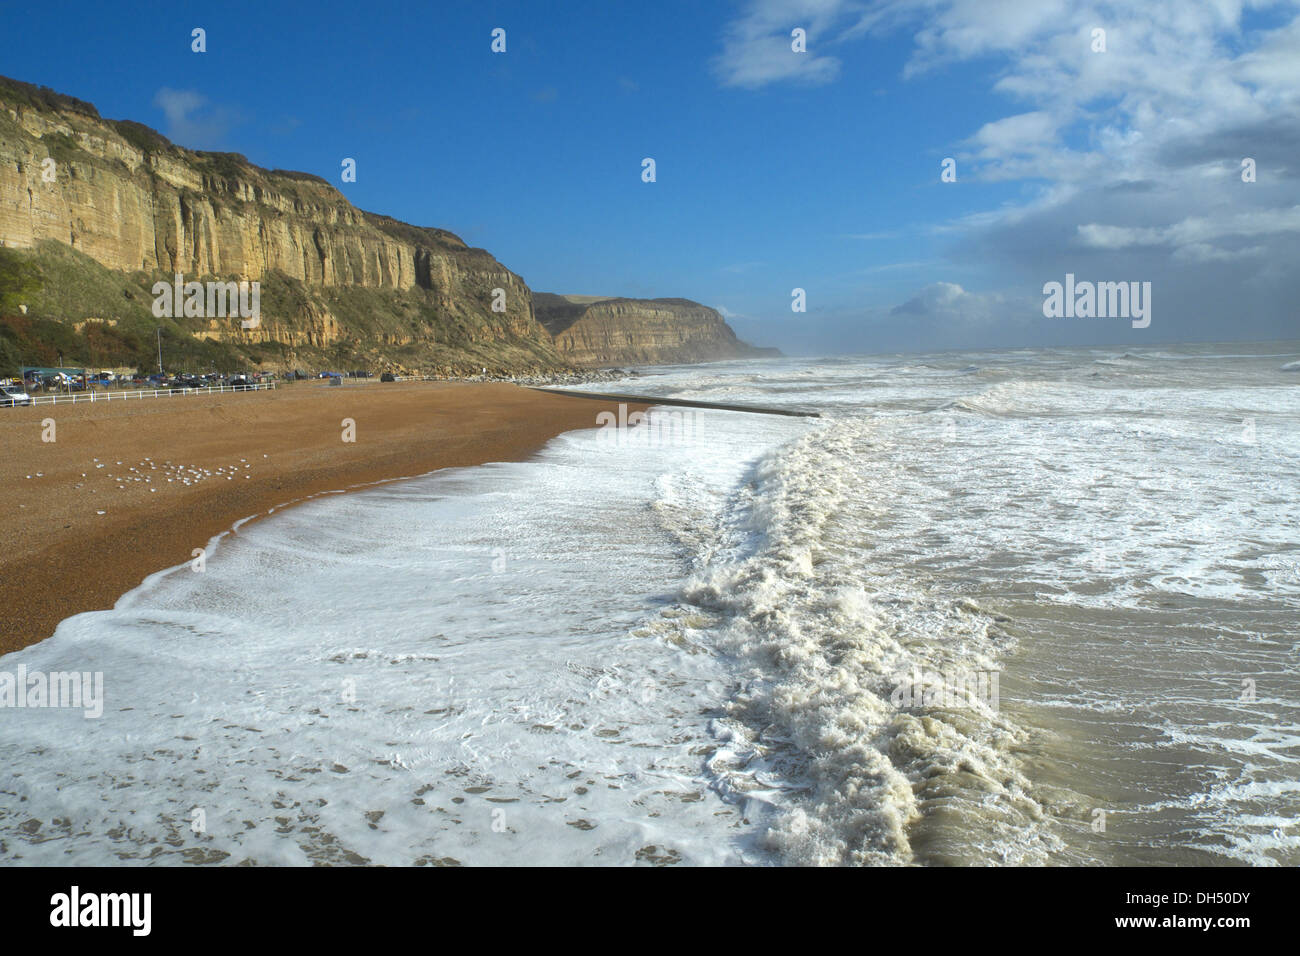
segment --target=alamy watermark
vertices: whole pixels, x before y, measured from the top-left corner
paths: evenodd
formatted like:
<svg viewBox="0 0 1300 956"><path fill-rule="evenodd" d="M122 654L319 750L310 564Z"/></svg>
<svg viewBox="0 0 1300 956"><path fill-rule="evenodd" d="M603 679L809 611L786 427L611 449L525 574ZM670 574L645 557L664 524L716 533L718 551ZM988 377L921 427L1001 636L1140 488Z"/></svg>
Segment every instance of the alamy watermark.
<svg viewBox="0 0 1300 956"><path fill-rule="evenodd" d="M152 895L147 892L100 893L82 892L79 886L73 885L68 893L57 893L50 897L51 912L49 919L50 925L57 928L98 927L117 927L130 928L134 937L150 936L151 923Z"/></svg>
<svg viewBox="0 0 1300 956"><path fill-rule="evenodd" d="M1067 273L1064 284L1053 281L1045 283L1042 290L1044 296L1043 313L1046 318L1129 318L1133 328L1146 328L1151 324L1152 282L1076 282L1074 273Z"/></svg>
<svg viewBox="0 0 1300 956"><path fill-rule="evenodd" d="M161 279L150 290L155 297L152 309L156 318L175 318L182 317L211 318L240 317L242 329L257 329L260 325L260 281L195 281L185 282L182 274L177 273L173 284Z"/></svg>
<svg viewBox="0 0 1300 956"><path fill-rule="evenodd" d="M26 664L19 664L16 672L0 671L0 708L70 708L81 709L86 719L97 719L103 715L103 672L54 672L28 671Z"/></svg>
<svg viewBox="0 0 1300 956"><path fill-rule="evenodd" d="M904 673L897 675L890 699L895 708L904 709L934 707L949 709L963 709L978 702L997 712L999 705L999 671L966 671L945 675L935 671L924 672L914 667L911 674Z"/></svg>
<svg viewBox="0 0 1300 956"><path fill-rule="evenodd" d="M613 411L601 411L596 417L596 423L599 429L597 440L602 443L629 444L645 445L651 447L664 447L694 444L696 436L696 415L693 409L657 407L652 414L640 411L628 412L627 403L619 403L617 416Z"/></svg>

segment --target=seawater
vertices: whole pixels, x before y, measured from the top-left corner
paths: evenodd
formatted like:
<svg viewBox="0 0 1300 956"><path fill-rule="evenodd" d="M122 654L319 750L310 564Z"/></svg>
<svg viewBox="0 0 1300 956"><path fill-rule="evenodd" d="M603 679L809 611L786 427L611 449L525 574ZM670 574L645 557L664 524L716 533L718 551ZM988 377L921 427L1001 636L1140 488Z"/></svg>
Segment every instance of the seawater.
<svg viewBox="0 0 1300 956"><path fill-rule="evenodd" d="M1300 631L1300 376L1290 370L1300 346L1264 345L784 359L647 370L620 390L820 410L820 420L659 408L644 423L561 435L531 461L450 471L304 503L212 541L202 573L186 565L153 576L111 610L69 617L50 640L0 659L0 670L103 671L105 712L97 721L71 710L0 710L0 859L7 863L1044 864L1300 864Z"/></svg>

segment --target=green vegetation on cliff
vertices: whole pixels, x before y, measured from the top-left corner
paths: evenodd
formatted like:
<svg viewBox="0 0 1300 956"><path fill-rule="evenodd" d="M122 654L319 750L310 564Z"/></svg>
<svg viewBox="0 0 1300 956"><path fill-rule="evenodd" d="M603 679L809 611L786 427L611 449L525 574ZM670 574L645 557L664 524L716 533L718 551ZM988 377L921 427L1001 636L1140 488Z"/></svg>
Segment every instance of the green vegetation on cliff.
<svg viewBox="0 0 1300 956"><path fill-rule="evenodd" d="M0 76L0 269L10 280L0 299L0 362L46 362L61 352L68 364L155 366L155 329L164 329L164 362L180 371L219 368L388 368L408 372L544 371L570 367L533 316L530 289L485 250L470 248L454 234L359 210L332 184L312 173L262 169L238 153L187 150L138 122L104 120L90 103ZM185 281L257 281L260 285L260 324L243 328L239 317L219 315L156 320L152 315L153 283L182 274Z"/></svg>
<svg viewBox="0 0 1300 956"><path fill-rule="evenodd" d="M0 377L16 374L18 365L55 365L62 354L64 364L89 367L135 367L151 371L157 364L156 328L163 328L163 363L172 371L238 370L251 366L285 369L370 368L394 367L468 373L485 366L495 370L548 369L559 367L548 341L504 341L485 336L473 320L451 316L437 306L433 292L351 286L311 287L297 279L273 272L261 279L261 313L269 338L235 341L211 337L208 318L154 318L152 288L155 282L174 278L160 273L122 273L104 267L86 255L57 241L47 240L30 250L0 247ZM276 316L315 315L320 315L319 332L277 327ZM306 341L293 343L279 339L305 335Z"/></svg>
<svg viewBox="0 0 1300 956"><path fill-rule="evenodd" d="M214 368L231 371L245 367L251 359L226 343L198 339L182 324L187 320L157 319L152 314L151 279L141 274L133 276L107 269L85 255L55 241L45 241L35 251L0 247L0 377L16 374L19 365L56 365L62 355L62 364L90 368L137 367L147 371L156 368L156 329L163 328L164 359L170 369L200 372Z"/></svg>
<svg viewBox="0 0 1300 956"><path fill-rule="evenodd" d="M154 367L157 328L163 328L165 364L175 371L232 370L254 365L273 370L347 368L412 372L539 372L585 365L697 361L752 354L714 310L683 299L636 300L534 295L523 280L482 249L471 248L455 234L356 209L332 183L312 173L262 169L238 153L187 150L139 122L103 119L92 105L42 87L0 77L0 375L18 363L51 364L61 353L67 364ZM153 283L179 275L187 282L259 282L259 325L247 328L233 314L154 319Z"/></svg>

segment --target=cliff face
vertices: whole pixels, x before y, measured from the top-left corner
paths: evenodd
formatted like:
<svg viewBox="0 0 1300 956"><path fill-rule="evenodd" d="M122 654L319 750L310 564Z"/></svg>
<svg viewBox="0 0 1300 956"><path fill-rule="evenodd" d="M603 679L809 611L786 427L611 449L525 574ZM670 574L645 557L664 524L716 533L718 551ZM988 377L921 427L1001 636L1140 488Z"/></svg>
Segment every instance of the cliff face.
<svg viewBox="0 0 1300 956"><path fill-rule="evenodd" d="M103 120L90 104L0 78L0 246L37 251L48 239L67 245L113 271L135 273L146 291L154 279L183 274L186 280L210 278L260 280L263 285L261 326L244 331L238 318L177 320L189 334L242 346L265 341L381 360L395 351L408 363L549 367L564 364L535 317L527 284L483 250L470 248L450 232L416 227L356 209L331 184L308 174L263 170L237 155L186 151L140 124ZM504 312L493 311L494 289L504 289ZM87 315L60 315L75 322L94 315L95 303L86 303Z"/></svg>
<svg viewBox="0 0 1300 956"><path fill-rule="evenodd" d="M551 334L561 355L578 365L597 366L640 364L681 364L774 354L774 350L758 349L740 341L716 310L685 299L655 299L605 298L534 293L536 316Z"/></svg>
<svg viewBox="0 0 1300 956"><path fill-rule="evenodd" d="M187 151L139 123L102 119L92 104L0 76L0 292L20 287L21 314L0 315L0 363L52 364L59 355L90 365L150 364L158 325L171 337L173 370L240 367L246 363L274 368L375 366L452 372L545 370L576 364L589 366L696 362L770 353L741 343L716 311L684 299L643 300L538 294L484 250L469 247L449 231L417 227L357 209L330 183L310 174L258 168L237 154ZM239 316L181 316L158 320L151 313L153 283L180 274L188 281L244 280L261 282L260 325L244 329Z"/></svg>

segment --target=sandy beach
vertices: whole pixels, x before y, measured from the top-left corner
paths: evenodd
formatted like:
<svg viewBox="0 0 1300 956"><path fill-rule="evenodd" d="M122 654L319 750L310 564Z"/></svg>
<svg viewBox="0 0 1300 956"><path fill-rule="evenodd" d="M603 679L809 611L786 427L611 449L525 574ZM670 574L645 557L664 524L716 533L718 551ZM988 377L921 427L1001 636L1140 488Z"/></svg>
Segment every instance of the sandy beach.
<svg viewBox="0 0 1300 956"><path fill-rule="evenodd" d="M77 613L109 607L151 573L192 559L193 551L240 520L322 493L454 467L526 458L560 432L596 426L596 416L615 403L542 393L506 384L396 383L326 387L312 382L270 391L0 409L0 485L0 526L5 532L0 557L0 654L13 651L51 636L60 620Z"/></svg>

